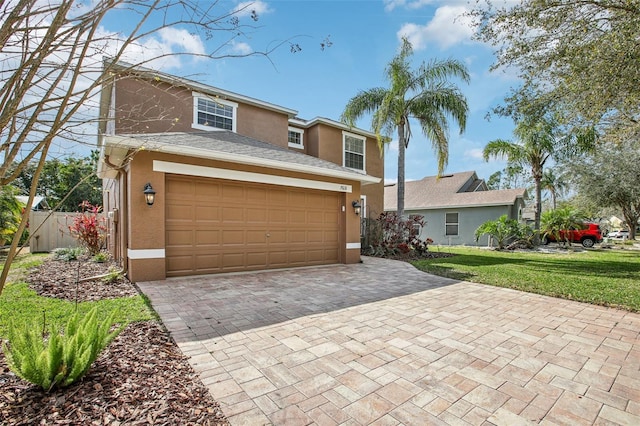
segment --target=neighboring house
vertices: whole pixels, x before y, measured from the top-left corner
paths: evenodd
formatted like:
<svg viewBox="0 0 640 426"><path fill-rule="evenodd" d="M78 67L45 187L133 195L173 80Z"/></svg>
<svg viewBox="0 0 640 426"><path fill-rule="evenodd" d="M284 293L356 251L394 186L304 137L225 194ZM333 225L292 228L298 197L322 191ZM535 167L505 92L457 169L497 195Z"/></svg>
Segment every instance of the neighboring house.
<svg viewBox="0 0 640 426"><path fill-rule="evenodd" d="M108 217L108 249L123 264L131 281L158 280L166 277L338 263L355 263L360 261L360 217L355 213L354 202L362 204L364 214L383 210L383 160L378 151L375 135L326 118L299 119L294 110L189 80L150 70L119 64L118 71L103 87L101 99L100 156L98 175L103 179L104 209ZM155 196L152 206L145 203L145 188Z"/></svg>
<svg viewBox="0 0 640 426"><path fill-rule="evenodd" d="M522 212L527 194L526 189L488 190L484 180L478 178L474 171L444 175L439 178L433 176L417 181L409 181L405 183L405 215L423 215L427 224L420 230L420 239L431 238L437 245L488 245L489 239L487 235L482 236L476 243L475 231L484 222L497 219L505 214L511 219L522 220ZM385 211L397 211L397 185L384 186Z"/></svg>
<svg viewBox="0 0 640 426"><path fill-rule="evenodd" d="M33 202L31 210L34 211L46 211L51 210L44 196L35 196ZM17 196L18 201L23 205L26 206L29 198L28 196Z"/></svg>

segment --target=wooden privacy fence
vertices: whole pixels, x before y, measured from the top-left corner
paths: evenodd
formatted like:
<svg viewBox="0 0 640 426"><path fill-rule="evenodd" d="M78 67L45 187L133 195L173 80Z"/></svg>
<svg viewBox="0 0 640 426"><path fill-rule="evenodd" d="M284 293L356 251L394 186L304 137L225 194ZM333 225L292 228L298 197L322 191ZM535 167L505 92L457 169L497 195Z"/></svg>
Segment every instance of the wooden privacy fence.
<svg viewBox="0 0 640 426"><path fill-rule="evenodd" d="M69 227L73 222L74 217L81 213L57 212L52 213L45 211L33 211L30 213L29 226L30 237L29 246L31 252L49 252L56 248L76 247L79 245L76 239L70 234Z"/></svg>

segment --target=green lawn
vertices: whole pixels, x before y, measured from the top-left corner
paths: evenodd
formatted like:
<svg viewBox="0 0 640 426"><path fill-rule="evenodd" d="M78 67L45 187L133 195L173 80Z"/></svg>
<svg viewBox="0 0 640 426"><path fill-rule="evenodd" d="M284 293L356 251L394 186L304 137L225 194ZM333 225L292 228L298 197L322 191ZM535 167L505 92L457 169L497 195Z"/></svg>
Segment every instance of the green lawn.
<svg viewBox="0 0 640 426"><path fill-rule="evenodd" d="M412 262L418 269L437 275L474 282L487 284L607 306L614 306L633 311L640 311L640 250L581 250L556 253L496 251L492 250L466 247L441 247L439 251L454 253L455 257L429 259Z"/></svg>
<svg viewBox="0 0 640 426"><path fill-rule="evenodd" d="M0 297L0 337L6 336L7 329L11 321L19 323L36 320L39 326L46 321L47 328L53 324L61 325L65 324L68 318L75 311L76 306L74 302L40 296L28 288L28 284L22 280L28 269L41 263L44 257L43 255L22 255L12 265L10 281L6 285ZM141 296L137 296L89 302L82 302L77 305L78 312L84 313L97 305L100 317L106 318L113 310L117 310L116 323L125 324L136 321L141 321L155 318L155 314L149 307L146 300Z"/></svg>

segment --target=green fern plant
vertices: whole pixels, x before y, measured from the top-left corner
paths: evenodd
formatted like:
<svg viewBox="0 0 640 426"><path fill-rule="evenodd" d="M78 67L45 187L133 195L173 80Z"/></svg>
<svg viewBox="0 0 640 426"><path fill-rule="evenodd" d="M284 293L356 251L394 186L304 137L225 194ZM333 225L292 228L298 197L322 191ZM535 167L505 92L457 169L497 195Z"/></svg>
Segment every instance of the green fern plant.
<svg viewBox="0 0 640 426"><path fill-rule="evenodd" d="M24 324L20 326L12 324L8 332L9 341L3 347L7 362L10 368L17 376L38 386L48 392L55 388L67 387L82 378L87 372L102 350L107 347L123 328L122 325L111 332L111 327L115 317L115 311L105 320L99 324L97 317L97 309L94 308L81 318L77 312L69 318L63 333L56 329L52 329L47 339L43 337L37 324Z"/></svg>

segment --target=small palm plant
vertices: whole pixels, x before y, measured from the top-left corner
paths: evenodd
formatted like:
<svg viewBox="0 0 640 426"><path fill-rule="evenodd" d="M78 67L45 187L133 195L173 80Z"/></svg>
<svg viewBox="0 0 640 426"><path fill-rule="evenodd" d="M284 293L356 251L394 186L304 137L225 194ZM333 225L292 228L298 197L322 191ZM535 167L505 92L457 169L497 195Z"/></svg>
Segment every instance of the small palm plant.
<svg viewBox="0 0 640 426"><path fill-rule="evenodd" d="M56 328L50 332L47 338L43 337L37 324L24 324L20 326L12 325L9 329L9 342L4 344L3 348L9 367L16 375L29 382L39 386L44 390L48 392L53 389L66 387L76 382L85 375L102 350L107 347L123 328L122 326L111 330L115 315L115 311L103 322L99 323L97 317L97 309L94 308L82 317L77 313L71 316L62 334Z"/></svg>
<svg viewBox="0 0 640 426"><path fill-rule="evenodd" d="M488 221L479 226L475 232L476 242L483 234L488 234L493 237L498 245L498 249L500 250L504 248L505 242L512 238L517 238L520 234L520 226L518 221L514 219L508 219L506 215L502 215L498 220Z"/></svg>
<svg viewBox="0 0 640 426"><path fill-rule="evenodd" d="M545 211L541 216L541 228L540 228L543 238L549 235L553 235L558 242L563 241L571 247L571 240L568 232L564 232L564 241L561 237L561 231L575 229L579 229L585 219L585 215L582 214L577 210L570 207L566 207L557 209Z"/></svg>

